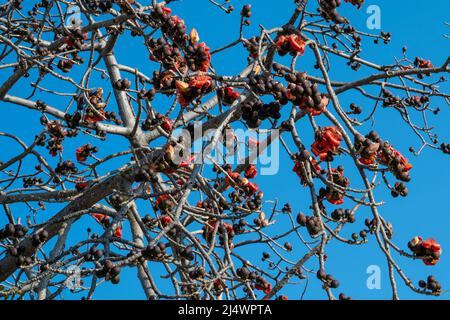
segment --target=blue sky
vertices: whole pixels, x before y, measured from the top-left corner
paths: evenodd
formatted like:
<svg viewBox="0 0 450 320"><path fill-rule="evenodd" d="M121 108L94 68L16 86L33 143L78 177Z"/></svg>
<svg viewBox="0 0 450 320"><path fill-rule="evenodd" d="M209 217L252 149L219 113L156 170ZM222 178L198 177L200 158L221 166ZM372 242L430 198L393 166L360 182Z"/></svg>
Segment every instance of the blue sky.
<svg viewBox="0 0 450 320"><path fill-rule="evenodd" d="M436 150L425 150L419 158L407 152L409 146L419 147L420 143L407 126L399 120L399 115L390 110L380 110L376 117L374 128L407 156L413 165L412 180L409 184L410 195L406 198L393 199L386 191L376 192L376 198L387 202L380 210L384 217L394 225L394 242L405 249L408 240L416 235L435 238L442 244L444 251L440 262L434 267L427 267L421 262L396 257L400 265L415 283L431 274L435 275L445 289L450 287L448 271L450 267L450 258L446 250L450 245L448 227L450 223L448 200L450 171L447 156ZM376 3L381 9L382 29L393 33L392 42L388 45L373 45L370 40L363 40L363 52L360 57L371 59L380 64L392 63L394 58L402 57L402 47L406 45L411 59L417 56L432 60L436 66L442 64L448 56L450 42L443 37L444 32L450 34L450 28L444 26L450 7L449 1L437 0L427 3L419 0L401 1L367 1L358 12L354 7L344 3L340 12L362 31L375 32L366 28L366 7ZM185 19L188 29L195 27L204 41L213 49L220 47L236 39L238 35L239 10L245 3L251 3L253 7L252 25L245 29L245 37L258 35L259 25L269 28L284 24L292 13L293 1L289 0L274 1L268 0L231 1L237 11L230 16L210 5L207 0L186 1L181 0L170 4L173 12ZM327 271L339 279L341 286L334 293L344 292L356 299L385 299L391 297L385 260L373 237L369 237L369 245L350 247L334 241L328 246ZM292 172L292 163L285 154L280 157L280 172L275 176L259 176L256 181L265 193L265 199L278 199L281 204L289 201L295 212L302 211L308 214L309 200L306 192ZM0 102L4 117L0 121L0 132L17 132L18 126L14 119L21 119L20 128L36 128L35 130L21 129L19 136L28 143L40 131L37 114ZM122 272L122 281L117 287L108 283L98 288L93 298L140 299L144 296L136 277L136 269L127 269ZM140 67L146 74L151 74L156 65L150 62L140 40L126 37L117 44L115 51L119 62ZM246 54L240 45L214 56L212 62L217 72L226 75L237 74L246 64ZM449 110L441 101L431 101L441 106L442 111L437 117L429 116L429 122L433 124L442 140L450 139L448 132ZM367 71L356 73L346 66L345 61L337 59L333 64L332 79L339 81L349 81L365 75ZM366 268L371 265L379 265L382 273L381 290L369 290L366 285ZM99 156L126 149L128 144L121 138L113 138L104 143L96 143L100 148ZM372 104L352 91L339 97L345 109L353 101L362 106L366 115ZM311 276L304 299L321 299L327 297L317 281ZM365 209L358 211L356 225L347 227L342 234L348 236L364 228L364 218L370 217L370 212ZM85 229L88 224L97 232L101 231L90 218L81 219L74 230L78 240L85 235ZM311 52L307 53L297 63L299 69L318 76L311 63ZM417 295L405 287L398 276L400 299L421 299L427 297ZM306 282L296 285L287 286L283 292L292 299L299 298ZM290 238L295 250L286 256L291 260L297 260L305 251L295 238ZM12 143L2 140L2 160L17 152ZM46 211L40 213L38 219L48 219L59 207L49 205ZM64 152L71 153L81 143L79 139L66 143ZM14 89L13 93L18 94L23 90L29 90L25 82L20 82ZM346 173L352 181L358 181L349 163ZM241 251L243 255L261 254L263 249L258 247L252 251ZM317 269L317 261L311 261L306 267ZM151 267L156 274L161 270L153 263ZM5 71L0 71L0 80L7 78ZM449 84L442 84L442 90L449 92ZM23 211L25 217L27 209L19 206L13 207ZM337 158L336 162L345 163L344 159ZM304 121L305 131L311 131ZM449 299L448 294L443 294L442 299ZM0 220L3 225L5 218L1 215ZM283 228L283 221L276 227ZM371 129L365 126L363 132ZM64 298L74 298L67 294ZM318 120L319 124L327 124Z"/></svg>

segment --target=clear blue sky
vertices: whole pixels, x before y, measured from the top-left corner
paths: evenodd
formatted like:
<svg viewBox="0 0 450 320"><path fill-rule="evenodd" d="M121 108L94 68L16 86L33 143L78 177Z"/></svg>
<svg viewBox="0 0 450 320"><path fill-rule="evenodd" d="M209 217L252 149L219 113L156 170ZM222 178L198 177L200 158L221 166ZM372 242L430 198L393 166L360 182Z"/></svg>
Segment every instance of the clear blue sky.
<svg viewBox="0 0 450 320"><path fill-rule="evenodd" d="M436 150L427 150L418 158L407 152L409 146L421 146L408 127L399 121L398 114L391 111L381 110L376 117L375 129L406 155L414 166L412 173L413 179L409 185L410 195L406 198L393 199L387 192L377 192L377 199L388 202L381 209L381 214L394 225L394 242L405 248L408 240L414 236L433 237L441 243L444 251L440 262L434 267L427 267L420 261L413 262L403 258L397 259L401 266L415 283L431 274L435 275L445 289L450 288L449 270L450 266L450 257L447 250L450 246L450 237L448 231L450 223L448 200L450 171L448 164L448 157ZM449 40L444 39L443 34L450 33L450 27L445 27L444 22L449 20L450 2L443 0L426 2L418 0L400 1L366 1L360 12L344 2L340 12L349 18L362 31L371 32L365 27L368 16L365 12L368 5L377 4L381 9L382 29L393 33L392 41L388 46L382 45L374 46L370 40L364 41L362 57L374 57L375 62L382 64L392 63L394 57L401 57L402 46L407 45L411 59L417 56L432 60L436 66L442 64L449 54ZM239 11L243 4L249 3L253 5L252 26L245 29L245 36L257 35L259 23L267 28L283 25L292 13L293 0L267 0L231 1L237 12L228 15L210 5L207 0L181 0L169 4L174 13L185 19L188 29L196 27L202 39L213 49L235 40L238 34ZM328 247L327 271L340 280L341 286L335 293L344 292L356 299L385 299L391 297L386 262L373 237L369 237L369 245L350 247L334 241ZM277 198L281 204L290 201L295 212L301 211L308 212L309 201L296 176L291 173L292 166L291 162L284 154L280 160L280 173L276 176L258 177L256 181L265 192L265 199ZM11 119L21 119L23 128L36 128L36 130L21 130L20 137L28 143L39 130L36 114L11 105L0 103L4 116L0 121L0 131L16 132L17 124ZM108 283L98 288L94 298L140 299L145 297L136 278L136 269L127 269L122 272L122 281L117 287ZM140 40L127 37L116 45L116 53L120 63L143 67L143 71L150 75L155 65L149 62ZM246 63L246 53L239 46L213 57L212 62L217 72L227 75L237 74ZM450 140L448 130L449 110L443 103L439 117L430 117L429 121L436 126L436 132L444 139ZM370 265L380 265L382 272L382 290L369 290L366 286L366 268ZM336 60L332 74L333 80L346 81L362 76L365 72L356 74L346 66L345 62ZM120 137L100 145L100 156L124 149L128 146ZM321 299L326 297L318 282L312 276L304 299ZM365 217L370 217L368 210L359 210L355 226L347 227L342 234L348 236L362 229ZM341 96L341 105L348 106L353 100L365 108L365 101L353 92ZM426 297L414 294L401 283L401 279L397 276L400 298L421 299ZM304 283L294 286L287 286L283 292L293 299L300 297L304 287ZM299 59L297 64L302 71L316 74L307 53L304 60ZM294 251L287 256L292 260L297 260L305 251L293 237ZM13 145L2 141L2 161L9 155L17 153L17 149L9 148ZM81 237L87 224L96 227L90 218L80 220L78 233ZM50 206L43 214L48 219L59 206ZM72 153L78 142L69 142L64 151ZM313 261L306 266L312 269L317 268L317 262ZM347 171L350 178L357 181L349 166ZM15 94L29 87L15 87ZM6 79L5 71L0 71L0 80ZM449 91L449 86L445 83L442 88ZM1 215L0 220L4 225L5 216ZM370 101L365 110L370 110ZM445 293L442 298L449 299ZM243 253L255 255L249 251Z"/></svg>

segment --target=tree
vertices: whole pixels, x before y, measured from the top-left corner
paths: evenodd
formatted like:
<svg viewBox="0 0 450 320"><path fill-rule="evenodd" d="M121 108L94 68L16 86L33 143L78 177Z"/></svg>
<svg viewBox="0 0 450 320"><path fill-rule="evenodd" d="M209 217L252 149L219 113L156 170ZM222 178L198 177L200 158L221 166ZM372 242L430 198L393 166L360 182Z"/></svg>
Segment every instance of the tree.
<svg viewBox="0 0 450 320"><path fill-rule="evenodd" d="M122 268L134 268L148 299L239 299L287 299L281 290L295 278L303 280L312 275L318 278L329 298L349 299L337 290L339 283L326 269L327 247L332 240L351 245L365 245L372 237L386 257L394 300L398 298L396 277L417 294L438 295L443 291L434 276L415 284L402 270L393 253L431 265L438 263L442 250L438 242L417 235L407 244L394 244L393 227L383 216L374 191L384 188L395 197L407 197L412 165L404 154L370 127L380 108L394 109L420 140L421 148L409 150L417 156L427 147L449 154L450 144L441 143L425 116L439 113L432 101L448 103L450 95L440 90L450 59L436 66L423 57L410 58L405 47L402 58L384 66L362 57L362 42L368 38L381 46L390 42L391 33L371 34L357 30L339 11L359 9L364 0L296 0L290 19L269 30L261 26L259 35L246 37L253 10L249 4L236 13L232 5L209 0L212 9L241 15L237 40L213 51L201 40L199 32L172 11L170 2L123 0L28 1L12 0L0 5L1 84L0 101L33 110L41 125L30 128L37 136L30 145L20 139L22 126L15 133L0 132L0 136L22 149L0 164L2 174L0 200L7 218L0 232L2 250L0 261L1 296L13 299L31 296L51 300L70 290L83 293L91 300L97 287L105 282L119 283ZM300 187L308 193L309 208L297 214L289 203L282 205L265 197L257 182L258 159L278 141L290 158L282 164L292 166ZM240 74L220 74L213 69L214 56L238 46L245 48L248 62ZM125 66L114 54L121 37L148 52L148 59ZM330 79L335 59L344 59L359 79L343 82ZM353 102L348 108L341 104L340 95L351 92L365 103L364 108ZM361 208L371 211L363 230L354 223ZM294 249L288 238L293 236L300 251L294 263L282 255ZM313 61L304 73L296 66L299 61ZM265 247L262 265L252 252ZM127 149L116 149L126 140ZM313 270L304 266L315 260ZM242 140L236 132L240 130L246 134ZM19 89L31 87L31 94ZM359 181L347 177L350 171ZM350 237L341 234L350 229Z"/></svg>

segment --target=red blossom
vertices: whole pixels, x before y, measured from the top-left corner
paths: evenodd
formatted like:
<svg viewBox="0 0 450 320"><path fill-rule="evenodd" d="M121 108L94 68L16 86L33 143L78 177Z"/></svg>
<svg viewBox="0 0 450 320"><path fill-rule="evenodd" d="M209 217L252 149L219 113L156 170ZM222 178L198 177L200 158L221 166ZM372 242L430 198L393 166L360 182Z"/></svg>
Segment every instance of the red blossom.
<svg viewBox="0 0 450 320"><path fill-rule="evenodd" d="M302 174L301 171L301 166L300 162L296 161L293 170L292 168L293 172L294 172L298 175L300 176Z"/></svg>
<svg viewBox="0 0 450 320"><path fill-rule="evenodd" d="M166 194L160 196L156 199L155 204L158 208L159 208L164 205L164 203L170 200L170 196Z"/></svg>
<svg viewBox="0 0 450 320"><path fill-rule="evenodd" d="M331 204L336 205L340 205L344 203L343 197L339 196L338 198L333 198L332 194L331 194L327 196L327 199ZM336 192L334 195L338 195Z"/></svg>
<svg viewBox="0 0 450 320"><path fill-rule="evenodd" d="M342 140L342 135L337 127L326 127L319 130L316 135L316 139L312 145L311 149L314 155L319 156L321 161L326 161L328 157L328 153L335 155L339 153L338 149Z"/></svg>
<svg viewBox="0 0 450 320"><path fill-rule="evenodd" d="M54 144L49 150L49 154L54 157L58 155L58 151L61 155L63 151L63 145L60 143L56 143L58 144ZM52 141L57 141L57 139L52 139Z"/></svg>
<svg viewBox="0 0 450 320"><path fill-rule="evenodd" d="M378 160L381 164L386 165L388 166L394 158L398 159L402 168L402 172L407 172L411 170L413 166L409 163L407 158L406 158L398 151L391 146L389 144L386 151L385 150L384 152L382 148L378 154Z"/></svg>
<svg viewBox="0 0 450 320"><path fill-rule="evenodd" d="M203 208L203 202L202 201L198 201L196 205L197 208Z"/></svg>
<svg viewBox="0 0 450 320"><path fill-rule="evenodd" d="M255 289L263 291L265 294L269 294L271 292L272 288L271 284L264 280L261 280L260 282L255 285Z"/></svg>
<svg viewBox="0 0 450 320"><path fill-rule="evenodd" d="M237 90L236 92L233 87L229 86L230 87L223 87L218 90L219 95L222 101L222 104L227 106L232 105L235 100L240 96L240 94Z"/></svg>
<svg viewBox="0 0 450 320"><path fill-rule="evenodd" d="M159 220L164 227L168 225L172 222L172 218L168 215L161 215L159 219Z"/></svg>
<svg viewBox="0 0 450 320"><path fill-rule="evenodd" d="M162 5L162 10L165 14L170 15L172 14L172 12L171 8L170 8L163 6Z"/></svg>
<svg viewBox="0 0 450 320"><path fill-rule="evenodd" d="M96 112L91 111L84 115L84 121L88 122L89 123L94 123L102 121L105 119L105 111L100 109L98 110L96 110Z"/></svg>
<svg viewBox="0 0 450 320"><path fill-rule="evenodd" d="M165 131L170 132L173 130L173 126L172 122L168 117L164 116L163 115L162 122L161 126Z"/></svg>
<svg viewBox="0 0 450 320"><path fill-rule="evenodd" d="M219 290L223 288L222 282L218 279L216 279L213 283L216 290Z"/></svg>
<svg viewBox="0 0 450 320"><path fill-rule="evenodd" d="M254 164L250 164L245 171L244 176L249 179L255 178L258 172Z"/></svg>
<svg viewBox="0 0 450 320"><path fill-rule="evenodd" d="M187 83L183 81L178 80L175 82L176 88L178 92L179 102L182 106L186 107L194 100L203 94L207 93L211 88L213 84L211 77L201 74L199 74L194 77Z"/></svg>
<svg viewBox="0 0 450 320"><path fill-rule="evenodd" d="M421 236L415 236L408 244L409 249L418 257L421 258L425 265L430 266L436 265L439 261L442 253L442 249L440 244L435 241L437 240L432 239L428 239L424 241Z"/></svg>
<svg viewBox="0 0 450 320"><path fill-rule="evenodd" d="M99 213L94 213L90 215L100 224L104 224L107 221L109 221L109 217L107 215Z"/></svg>
<svg viewBox="0 0 450 320"><path fill-rule="evenodd" d="M361 157L359 158L359 162L365 165L371 165L375 163L380 145L379 143L373 143L373 142L366 145L362 146L362 149L360 153Z"/></svg>
<svg viewBox="0 0 450 320"><path fill-rule="evenodd" d="M189 106L189 105L191 101L188 100L188 98L187 100L183 94L180 94L179 97L179 102L181 106L185 107Z"/></svg>
<svg viewBox="0 0 450 320"><path fill-rule="evenodd" d="M75 186L78 191L82 191L83 190L88 186L88 182L81 178L80 177L77 181L77 182Z"/></svg>
<svg viewBox="0 0 450 320"><path fill-rule="evenodd" d="M78 162L82 162L86 161L88 156L89 156L89 151L90 147L88 143L87 145L85 145L76 149L76 158Z"/></svg>
<svg viewBox="0 0 450 320"><path fill-rule="evenodd" d="M189 85L189 87L193 88L202 89L207 89L211 87L212 85L212 81L211 77L205 75L199 74L190 80Z"/></svg>
<svg viewBox="0 0 450 320"><path fill-rule="evenodd" d="M163 172L166 174L172 174L176 172L178 168L186 168L190 166L194 160L194 155L192 155L185 161L181 161L179 165L175 168L168 168L162 171Z"/></svg>
<svg viewBox="0 0 450 320"><path fill-rule="evenodd" d="M400 69L404 71L407 70L415 69L414 68L414 67L410 65L406 66L400 66Z"/></svg>
<svg viewBox="0 0 450 320"><path fill-rule="evenodd" d="M365 158L361 157L359 160L362 164L367 165L369 165L374 164L375 160L375 157Z"/></svg>
<svg viewBox="0 0 450 320"><path fill-rule="evenodd" d="M229 172L227 177L226 178L226 182L228 186L230 186L238 182L239 177L240 179L240 174L237 172Z"/></svg>
<svg viewBox="0 0 450 320"><path fill-rule="evenodd" d="M437 252L441 251L441 246L433 239L428 239L425 241L423 241L422 245L425 249L430 250L433 252Z"/></svg>
<svg viewBox="0 0 450 320"><path fill-rule="evenodd" d="M120 238L122 238L122 228L123 227L119 226L115 229L114 234L114 236Z"/></svg>
<svg viewBox="0 0 450 320"><path fill-rule="evenodd" d="M286 45L289 44L289 47L290 51L296 52L297 54L302 55L304 54L305 50L306 43L300 36L293 34L292 35L286 36L280 36L276 44L278 48L282 50L285 49Z"/></svg>
<svg viewBox="0 0 450 320"><path fill-rule="evenodd" d="M417 57L414 62L414 64L416 67L423 68L434 68L434 66L430 60L426 60L419 57Z"/></svg>
<svg viewBox="0 0 450 320"><path fill-rule="evenodd" d="M212 239L212 236L218 222L216 219L209 219L203 227L203 236L209 243ZM233 225L229 223L223 223L223 227L224 227L226 233L228 234L228 238L230 247L234 246L231 242L234 232ZM223 235L223 231L220 227L218 230L219 235ZM224 237L220 237L222 242L223 238Z"/></svg>
<svg viewBox="0 0 450 320"><path fill-rule="evenodd" d="M227 232L228 233L229 233L233 232L233 228L232 224L228 223L223 223L223 225L224 227Z"/></svg>
<svg viewBox="0 0 450 320"><path fill-rule="evenodd" d="M258 191L259 189L258 185L254 183L249 182L244 185L247 190L248 190L248 194L251 195Z"/></svg>

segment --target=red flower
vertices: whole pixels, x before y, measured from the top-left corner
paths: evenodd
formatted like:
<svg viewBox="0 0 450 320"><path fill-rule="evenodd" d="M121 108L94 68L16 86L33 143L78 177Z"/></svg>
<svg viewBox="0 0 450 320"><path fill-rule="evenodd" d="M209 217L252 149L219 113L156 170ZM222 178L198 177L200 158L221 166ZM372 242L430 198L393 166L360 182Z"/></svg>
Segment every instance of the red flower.
<svg viewBox="0 0 450 320"><path fill-rule="evenodd" d="M156 207L161 208L159 209L166 207L166 203L171 200L169 195L165 194L158 197L155 202Z"/></svg>
<svg viewBox="0 0 450 320"><path fill-rule="evenodd" d="M425 249L430 250L433 252L437 252L441 251L441 245L437 243L434 239L427 239L427 240L422 242L422 245Z"/></svg>
<svg viewBox="0 0 450 320"><path fill-rule="evenodd" d="M249 179L255 178L257 174L258 173L256 168L254 164L252 164L248 166L244 174L245 177Z"/></svg>
<svg viewBox="0 0 450 320"><path fill-rule="evenodd" d="M170 15L171 15L172 11L171 9L162 5L162 10L165 14Z"/></svg>
<svg viewBox="0 0 450 320"><path fill-rule="evenodd" d="M296 161L293 169L291 170L294 172L298 175L300 176L301 174L301 167L300 162Z"/></svg>
<svg viewBox="0 0 450 320"><path fill-rule="evenodd" d="M259 190L259 188L257 184L249 182L247 178L243 178L238 172L228 172L228 175L225 180L228 187L231 186L236 187L236 185L244 190L247 196L251 196L252 195ZM255 168L255 172L250 172L256 176L256 170Z"/></svg>
<svg viewBox="0 0 450 320"><path fill-rule="evenodd" d="M280 54L284 53L286 49L288 49L292 52L294 52L300 55L303 55L305 51L306 42L299 36L294 34L287 36L280 36L276 44L278 48L281 53Z"/></svg>
<svg viewBox="0 0 450 320"><path fill-rule="evenodd" d="M372 158L365 158L361 157L359 160L362 164L366 165L370 165L374 163L375 162L374 158L370 157Z"/></svg>
<svg viewBox="0 0 450 320"><path fill-rule="evenodd" d="M389 144L386 151L383 151L383 147L381 150L378 154L378 161L382 164L387 166L391 163L392 159L396 158L400 160L400 164L402 167L402 172L406 172L411 170L413 166L408 161L408 159L403 156L400 152L396 150L391 146Z"/></svg>
<svg viewBox="0 0 450 320"><path fill-rule="evenodd" d="M180 23L183 24L184 24L184 20L179 17L175 15L176 16L172 16L171 19L171 20L175 25Z"/></svg>
<svg viewBox="0 0 450 320"><path fill-rule="evenodd" d="M432 266L436 265L439 261L439 259L423 259L424 264L428 266Z"/></svg>
<svg viewBox="0 0 450 320"><path fill-rule="evenodd" d="M172 121L167 117L163 116L162 121L161 127L166 131L169 132L171 132L173 129Z"/></svg>
<svg viewBox="0 0 450 320"><path fill-rule="evenodd" d="M186 168L190 166L194 160L194 155L192 155L185 161L181 161L179 165L175 167L168 168L162 171L163 172L166 174L170 174L174 173L180 168ZM174 165L176 165L175 163Z"/></svg>
<svg viewBox="0 0 450 320"><path fill-rule="evenodd" d="M159 219L159 220L164 227L168 225L172 222L172 218L168 215L161 215Z"/></svg>
<svg viewBox="0 0 450 320"><path fill-rule="evenodd" d="M195 157L194 155L191 155L186 161L182 161L179 166L179 167L186 168L184 167L189 167L192 163L194 161Z"/></svg>
<svg viewBox="0 0 450 320"><path fill-rule="evenodd" d="M90 153L89 152L90 147L88 143L87 145L85 145L76 149L76 158L78 162L82 162L86 161Z"/></svg>
<svg viewBox="0 0 450 320"><path fill-rule="evenodd" d="M239 92L234 90L234 88L230 86L231 87L223 87L218 90L218 93L222 101L222 104L225 105L232 105L235 100L240 96L240 93Z"/></svg>
<svg viewBox="0 0 450 320"><path fill-rule="evenodd" d="M229 233L233 232L233 228L232 224L228 223L223 223L223 225L224 227L227 232L228 233Z"/></svg>
<svg viewBox="0 0 450 320"><path fill-rule="evenodd" d="M373 142L363 147L360 153L361 155L359 162L360 162L365 165L371 165L375 163L380 145L379 143L373 143Z"/></svg>
<svg viewBox="0 0 450 320"><path fill-rule="evenodd" d="M90 215L100 224L104 224L108 219L109 222L109 217L107 215L99 213L94 213Z"/></svg>
<svg viewBox="0 0 450 320"><path fill-rule="evenodd" d="M314 155L319 156L321 161L325 161L328 157L328 152L335 155L339 153L338 149L342 140L342 135L337 127L326 127L319 130L316 134L316 141L312 144L311 149Z"/></svg>
<svg viewBox="0 0 450 320"><path fill-rule="evenodd" d="M239 182L240 174L237 172L228 172L228 176L226 176L226 182L228 186L230 186L234 184Z"/></svg>
<svg viewBox="0 0 450 320"><path fill-rule="evenodd" d="M100 110L96 110L96 112L90 111L85 114L83 120L89 123L94 123L99 122L105 119L105 114L104 110L98 109Z"/></svg>
<svg viewBox="0 0 450 320"><path fill-rule="evenodd" d="M175 83L178 92L179 98L179 103L185 107L189 105L189 103L203 94L207 93L211 88L213 84L211 77L202 74L198 74L198 75L191 79L189 83L183 81L177 80Z"/></svg>
<svg viewBox="0 0 450 320"><path fill-rule="evenodd" d="M255 286L255 289L263 291L265 294L269 294L271 292L272 288L271 284L264 280L260 280Z"/></svg>
<svg viewBox="0 0 450 320"><path fill-rule="evenodd" d="M119 226L115 229L114 233L114 237L115 236L119 238L122 238L122 228L123 227Z"/></svg>
<svg viewBox="0 0 450 320"><path fill-rule="evenodd" d="M430 266L436 265L439 262L442 251L441 245L433 239L428 239L424 241L421 236L415 236L408 244L409 249L418 257L421 258L425 265Z"/></svg>
<svg viewBox="0 0 450 320"><path fill-rule="evenodd" d="M191 101L185 98L186 97L182 94L180 94L179 97L179 102L181 106L185 107L189 106L189 105Z"/></svg>
<svg viewBox="0 0 450 320"><path fill-rule="evenodd" d="M416 57L415 62L414 60L414 64L416 67L423 68L434 68L434 67L431 61L423 59L419 57Z"/></svg>
<svg viewBox="0 0 450 320"><path fill-rule="evenodd" d="M49 149L49 154L53 156L53 157L57 156L58 152L61 154L62 154L63 149L63 145L60 143L58 139L52 138L51 142L50 144L49 142L49 147L51 143L51 146Z"/></svg>
<svg viewBox="0 0 450 320"><path fill-rule="evenodd" d="M339 196L338 198L333 198L333 195L340 195L337 193L333 193L335 194L331 194L327 196L327 199L331 204L336 205L340 205L344 203L343 197Z"/></svg>
<svg viewBox="0 0 450 320"><path fill-rule="evenodd" d="M220 290L223 286L221 281L218 279L216 279L213 283L216 290Z"/></svg>
<svg viewBox="0 0 450 320"><path fill-rule="evenodd" d="M77 190L77 191L81 191L85 189L88 185L88 182L81 178L80 177L77 181L77 182L75 186Z"/></svg>
<svg viewBox="0 0 450 320"><path fill-rule="evenodd" d="M200 74L195 77L191 79L189 83L189 87L193 88L202 89L207 89L211 87L212 85L212 81L211 77L204 75Z"/></svg>
<svg viewBox="0 0 450 320"><path fill-rule="evenodd" d="M251 195L258 191L259 189L258 185L254 183L249 182L245 184L245 186L248 190L248 194Z"/></svg>
<svg viewBox="0 0 450 320"><path fill-rule="evenodd" d="M193 156L195 155L191 155L186 161L181 161L179 165L175 168L168 168L162 171L166 174L171 174L175 173L178 168L184 168L189 167L192 163L195 157Z"/></svg>

